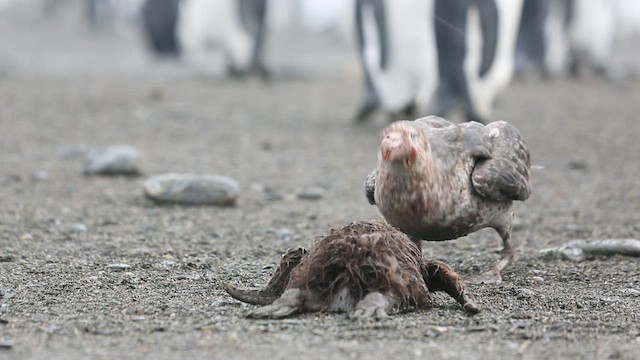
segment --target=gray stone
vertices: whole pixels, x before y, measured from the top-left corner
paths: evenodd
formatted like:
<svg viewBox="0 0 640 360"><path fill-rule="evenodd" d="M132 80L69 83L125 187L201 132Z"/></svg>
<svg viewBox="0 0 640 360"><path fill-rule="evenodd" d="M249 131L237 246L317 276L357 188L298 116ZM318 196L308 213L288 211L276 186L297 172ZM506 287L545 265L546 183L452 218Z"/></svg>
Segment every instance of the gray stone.
<svg viewBox="0 0 640 360"><path fill-rule="evenodd" d="M586 259L587 255L592 255L609 256L618 255L640 257L640 240L634 239L606 239L602 240L573 240L561 246L553 248L541 250L542 255L548 257L553 257L576 262L580 262Z"/></svg>
<svg viewBox="0 0 640 360"><path fill-rule="evenodd" d="M11 350L13 346L13 342L11 340L7 339L0 339L0 350Z"/></svg>
<svg viewBox="0 0 640 360"><path fill-rule="evenodd" d="M516 290L516 297L519 299L526 299L531 298L535 296L535 292L531 290L525 288L521 288Z"/></svg>
<svg viewBox="0 0 640 360"><path fill-rule="evenodd" d="M87 231L88 230L86 226L87 225L85 225L81 223L75 223L73 224L72 224L70 229L72 233L73 232L78 233L83 233Z"/></svg>
<svg viewBox="0 0 640 360"><path fill-rule="evenodd" d="M87 152L84 159L84 166L83 170L86 175L136 175L140 174L140 154L135 148L124 145L116 145L97 149L93 149Z"/></svg>
<svg viewBox="0 0 640 360"><path fill-rule="evenodd" d="M111 264L105 265L108 270L116 272L123 271L130 269L130 265L122 263L115 263Z"/></svg>
<svg viewBox="0 0 640 360"><path fill-rule="evenodd" d="M640 291L635 289L630 288L626 288L619 291L623 294L623 295L635 297L640 297Z"/></svg>
<svg viewBox="0 0 640 360"><path fill-rule="evenodd" d="M303 190L303 191L298 194L298 198L300 199L309 200L316 200L320 199L325 195L326 191L324 188L318 186L314 186Z"/></svg>
<svg viewBox="0 0 640 360"><path fill-rule="evenodd" d="M214 175L182 174L173 173L150 177L144 183L144 191L146 196L158 202L191 205L218 205L222 206L235 204L239 191L239 186L236 181L227 177Z"/></svg>
<svg viewBox="0 0 640 360"><path fill-rule="evenodd" d="M567 260L575 262L579 262L583 261L586 257L586 255L583 250L582 250L578 248L573 248L569 247L567 248L561 248L559 251L560 258L564 260Z"/></svg>

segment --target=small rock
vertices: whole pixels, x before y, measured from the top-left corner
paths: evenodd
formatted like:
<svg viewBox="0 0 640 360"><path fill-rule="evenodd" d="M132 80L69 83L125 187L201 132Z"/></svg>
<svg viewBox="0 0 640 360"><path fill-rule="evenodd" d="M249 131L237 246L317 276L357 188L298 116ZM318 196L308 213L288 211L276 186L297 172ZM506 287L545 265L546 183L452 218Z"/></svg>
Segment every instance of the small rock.
<svg viewBox="0 0 640 360"><path fill-rule="evenodd" d="M235 204L239 191L238 183L234 180L228 177L213 175L183 174L172 173L150 177L143 183L144 191L146 196L158 202L191 205L218 205L223 206Z"/></svg>
<svg viewBox="0 0 640 360"><path fill-rule="evenodd" d="M544 278L543 278L539 276L535 276L531 278L534 283L539 284L544 283Z"/></svg>
<svg viewBox="0 0 640 360"><path fill-rule="evenodd" d="M567 166L571 170L587 171L589 169L589 165L586 161L580 160L574 160L569 162Z"/></svg>
<svg viewBox="0 0 640 360"><path fill-rule="evenodd" d="M270 201L276 201L281 200L284 198L282 194L278 193L279 192L275 189L271 187L268 186L264 188L264 194L265 200Z"/></svg>
<svg viewBox="0 0 640 360"><path fill-rule="evenodd" d="M13 346L13 342L11 340L7 339L0 339L0 350L11 350Z"/></svg>
<svg viewBox="0 0 640 360"><path fill-rule="evenodd" d="M28 234L24 234L20 236L20 240L23 241L29 241L33 240L33 236L32 235L27 233Z"/></svg>
<svg viewBox="0 0 640 360"><path fill-rule="evenodd" d="M619 291L624 295L629 296L639 297L640 295L640 291L635 289L630 288L626 288Z"/></svg>
<svg viewBox="0 0 640 360"><path fill-rule="evenodd" d="M91 150L86 153L84 161L84 173L87 175L136 175L140 174L140 170L139 166L140 158L139 152L135 148L124 145L118 145L104 148Z"/></svg>
<svg viewBox="0 0 640 360"><path fill-rule="evenodd" d="M584 251L578 248L561 248L559 251L560 258L564 260L567 260L575 262L580 262L586 259L586 255Z"/></svg>
<svg viewBox="0 0 640 360"><path fill-rule="evenodd" d="M71 231L77 233L83 233L87 231L88 230L86 226L84 224L80 223L75 223L71 225Z"/></svg>
<svg viewBox="0 0 640 360"><path fill-rule="evenodd" d="M86 147L82 146L66 146L58 150L58 155L62 158L70 159L75 158L81 158L85 156L89 151L90 150Z"/></svg>
<svg viewBox="0 0 640 360"><path fill-rule="evenodd" d="M290 238L294 235L294 231L288 228L282 228L275 231L275 234L278 239L285 240Z"/></svg>
<svg viewBox="0 0 640 360"><path fill-rule="evenodd" d="M586 253L594 255L603 255L607 256L618 255L640 257L640 240L634 239L603 239L601 240L592 240L588 241L582 240L578 240L572 241L566 244L567 247L578 248Z"/></svg>
<svg viewBox="0 0 640 360"><path fill-rule="evenodd" d="M512 324L508 331L509 332L513 332L519 329L525 329L531 326L531 321L525 321L527 320L523 321L517 321Z"/></svg>
<svg viewBox="0 0 640 360"><path fill-rule="evenodd" d="M122 263L112 263L114 264L110 264L106 265L106 269L112 271L117 272L124 271L130 269L130 265Z"/></svg>
<svg viewBox="0 0 640 360"><path fill-rule="evenodd" d="M308 200L316 200L320 199L325 195L326 191L324 188L318 186L314 186L306 189L301 192L297 195L299 199Z"/></svg>
<svg viewBox="0 0 640 360"><path fill-rule="evenodd" d="M4 325L9 323L9 321L5 319L1 318L0 319L0 324L3 324Z"/></svg>
<svg viewBox="0 0 640 360"><path fill-rule="evenodd" d="M534 292L531 290L525 288L521 288L516 291L516 297L519 299L526 299L531 298L535 296L535 292Z"/></svg>
<svg viewBox="0 0 640 360"><path fill-rule="evenodd" d="M41 170L40 171L36 171L32 172L30 177L32 181L36 182L40 181L44 181L48 179L49 177L49 173L45 171Z"/></svg>

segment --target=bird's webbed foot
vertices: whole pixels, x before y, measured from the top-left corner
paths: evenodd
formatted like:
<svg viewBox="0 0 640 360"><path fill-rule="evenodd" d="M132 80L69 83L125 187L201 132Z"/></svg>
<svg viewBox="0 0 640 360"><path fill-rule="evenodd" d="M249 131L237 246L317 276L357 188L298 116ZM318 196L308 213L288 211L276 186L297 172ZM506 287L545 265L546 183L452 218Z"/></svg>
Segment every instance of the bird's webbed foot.
<svg viewBox="0 0 640 360"><path fill-rule="evenodd" d="M353 311L349 314L349 318L354 319L371 319L369 318L382 319L388 317L387 309L390 307L390 300L386 296L379 292L372 292L369 293L357 303Z"/></svg>
<svg viewBox="0 0 640 360"><path fill-rule="evenodd" d="M443 291L452 297L461 304L466 313L475 314L481 312L481 307L466 290L462 280L458 274L449 266L444 262L436 260L427 261L423 269L423 277L430 291Z"/></svg>
<svg viewBox="0 0 640 360"><path fill-rule="evenodd" d="M272 304L249 311L246 316L249 318L262 319L268 318L273 319L279 319L288 317L301 311L304 301L304 296L300 289L288 289L277 299Z"/></svg>

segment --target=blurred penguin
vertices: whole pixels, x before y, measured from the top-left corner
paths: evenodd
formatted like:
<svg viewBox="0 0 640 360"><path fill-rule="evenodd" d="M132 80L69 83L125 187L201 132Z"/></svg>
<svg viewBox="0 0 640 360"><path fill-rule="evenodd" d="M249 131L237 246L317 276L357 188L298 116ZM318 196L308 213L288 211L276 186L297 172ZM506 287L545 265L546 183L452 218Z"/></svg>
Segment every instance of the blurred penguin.
<svg viewBox="0 0 640 360"><path fill-rule="evenodd" d="M570 60L570 72L576 76L582 67L589 68L600 74L605 75L608 73L613 50L613 44L615 36L615 20L613 4L611 0L572 0L573 2L569 28Z"/></svg>
<svg viewBox="0 0 640 360"><path fill-rule="evenodd" d="M181 48L176 31L179 13L180 0L147 0L142 7L142 19L145 32L150 48L157 54L161 56L179 56L181 52Z"/></svg>
<svg viewBox="0 0 640 360"><path fill-rule="evenodd" d="M434 109L435 114L444 116L453 110L461 109L468 121L488 122L491 118L495 99L510 82L513 72L516 37L522 9L522 0L435 0L435 30L438 50L439 84Z"/></svg>
<svg viewBox="0 0 640 360"><path fill-rule="evenodd" d="M267 0L183 0L180 10L180 20L178 26L178 37L183 48L185 61L195 63L207 59L210 54L211 50L220 50L224 57L228 74L235 77L244 76L250 74L257 74L263 77L268 77L268 72L264 63L264 46L266 26Z"/></svg>
<svg viewBox="0 0 640 360"><path fill-rule="evenodd" d="M357 0L355 12L358 50L364 74L365 98L355 118L356 122L363 122L369 119L377 110L381 110L389 116L391 120L414 118L418 115L425 115L437 84L437 63L435 39L433 24L434 0Z"/></svg>
<svg viewBox="0 0 640 360"><path fill-rule="evenodd" d="M143 7L143 15L146 32L153 50L160 55L179 55L188 64L198 66L212 61L211 50L220 50L223 55L228 74L232 76L242 76L254 73L267 78L268 72L264 64L264 47L266 28L267 0L147 0Z"/></svg>
<svg viewBox="0 0 640 360"><path fill-rule="evenodd" d="M612 0L525 0L518 38L518 49L516 59L518 72L524 72L530 67L538 68L546 76L559 76L569 72L575 75L583 68L589 68L600 74L607 74L609 69L615 35L615 13Z"/></svg>
<svg viewBox="0 0 640 360"><path fill-rule="evenodd" d="M524 0L522 14L517 40L515 72L520 75L531 69L536 70L547 76L557 76L566 70L569 52L568 26L572 11L572 0Z"/></svg>

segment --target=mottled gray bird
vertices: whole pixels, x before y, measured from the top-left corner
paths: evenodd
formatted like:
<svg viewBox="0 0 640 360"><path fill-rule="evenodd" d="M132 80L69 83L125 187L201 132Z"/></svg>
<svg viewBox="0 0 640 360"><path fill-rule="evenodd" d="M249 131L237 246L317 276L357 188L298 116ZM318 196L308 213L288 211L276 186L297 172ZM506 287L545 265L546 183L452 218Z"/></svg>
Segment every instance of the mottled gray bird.
<svg viewBox="0 0 640 360"><path fill-rule="evenodd" d="M430 116L413 121L400 121L392 123L383 130L377 168L366 178L365 189L369 202L376 205L386 220L392 225L409 235L419 244L420 240L435 241L455 239L487 227L495 229L502 238L504 246L500 260L492 270L476 278L476 282L493 283L501 281L500 273L513 260L514 250L510 240L512 219L514 215L512 204L514 200L525 201L532 191L529 180L530 156L522 136L516 127L504 121L495 122L485 125L475 122L455 124L436 116Z"/></svg>

